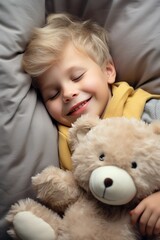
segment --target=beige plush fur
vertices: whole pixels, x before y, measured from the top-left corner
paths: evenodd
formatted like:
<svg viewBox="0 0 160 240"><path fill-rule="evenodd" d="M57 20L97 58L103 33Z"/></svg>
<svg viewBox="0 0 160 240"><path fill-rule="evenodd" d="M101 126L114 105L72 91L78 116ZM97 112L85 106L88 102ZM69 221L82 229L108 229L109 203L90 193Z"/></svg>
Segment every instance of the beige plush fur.
<svg viewBox="0 0 160 240"><path fill-rule="evenodd" d="M83 116L73 125L70 131L70 143L72 151L73 171L71 172L52 167L46 169L32 179L33 185L37 192L37 197L42 201L45 206L30 199L21 201L11 207L7 219L12 223L17 213L24 211L29 211L49 224L54 230L56 234L52 239L61 240L131 240L142 239L137 227L131 226L130 222L129 211L143 198L160 189L160 122L155 122L149 125L134 119L114 118L102 120L88 116ZM102 202L93 196L90 186L91 184L90 179L92 174L96 169L108 166L113 166L127 173L136 190L133 190L131 199L127 202L115 205ZM14 224L10 232L15 239L19 239ZM64 217L60 217L57 212L62 213ZM123 194L116 192L117 197L119 193L123 199ZM155 237L154 240L160 239L160 237ZM125 200L127 189L124 193ZM122 185L126 182L122 181ZM39 239L37 232L37 240ZM120 184L122 179L119 179Z"/></svg>

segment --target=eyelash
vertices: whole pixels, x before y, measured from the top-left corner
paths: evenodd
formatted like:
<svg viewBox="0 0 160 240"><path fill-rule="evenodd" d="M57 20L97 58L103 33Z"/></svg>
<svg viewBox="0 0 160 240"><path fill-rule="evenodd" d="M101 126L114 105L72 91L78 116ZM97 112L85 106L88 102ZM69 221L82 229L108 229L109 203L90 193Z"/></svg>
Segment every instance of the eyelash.
<svg viewBox="0 0 160 240"><path fill-rule="evenodd" d="M72 80L76 82L77 81L78 81L83 77L84 73L83 73L77 77L72 79Z"/></svg>
<svg viewBox="0 0 160 240"><path fill-rule="evenodd" d="M49 96L49 100L54 100L57 96L58 98L58 96L60 92L61 91L57 91L57 92L54 96L50 97Z"/></svg>

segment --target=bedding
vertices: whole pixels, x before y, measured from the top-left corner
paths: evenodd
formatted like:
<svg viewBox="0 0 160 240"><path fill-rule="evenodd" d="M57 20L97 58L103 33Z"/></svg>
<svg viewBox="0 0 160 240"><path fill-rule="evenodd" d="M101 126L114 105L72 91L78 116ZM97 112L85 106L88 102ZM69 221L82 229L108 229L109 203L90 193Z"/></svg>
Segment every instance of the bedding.
<svg viewBox="0 0 160 240"><path fill-rule="evenodd" d="M32 190L30 178L47 166L52 164L58 166L57 139L57 131L55 126L32 86L30 77L24 73L20 63L27 44L32 33L32 29L37 26L41 26L45 23L45 19L48 14L55 12L69 12L85 19L92 19L96 21L107 29L109 34L110 44L111 51L117 72L117 81L126 81L136 88L141 87L152 93L160 93L160 13L160 0L135 0L116 0L112 1L108 0L46 0L10 0L6 1L0 0L0 239L6 240L10 239L6 232L8 227L5 220L5 216L11 204L22 198L30 197L35 198Z"/></svg>
<svg viewBox="0 0 160 240"><path fill-rule="evenodd" d="M57 143L57 131L44 107L38 98L34 90L31 86L31 79L23 71L21 67L21 61L24 50L30 36L32 28L35 26L41 26L45 21L45 2L42 0L29 0L25 1L21 0L9 0L5 1L1 0L0 3L0 239L9 239L6 233L7 228L7 224L4 218L11 204L15 202L19 199L31 196L34 197L31 187L31 176L40 171L47 166L53 164L58 164Z"/></svg>

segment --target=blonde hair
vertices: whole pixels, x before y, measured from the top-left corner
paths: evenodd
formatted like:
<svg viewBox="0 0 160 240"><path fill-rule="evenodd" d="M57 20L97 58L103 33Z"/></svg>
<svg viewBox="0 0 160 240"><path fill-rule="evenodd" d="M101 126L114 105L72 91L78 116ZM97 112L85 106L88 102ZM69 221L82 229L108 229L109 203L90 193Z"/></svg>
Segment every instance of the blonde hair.
<svg viewBox="0 0 160 240"><path fill-rule="evenodd" d="M23 65L24 69L27 73L33 77L37 77L41 75L52 66L59 61L63 53L63 49L68 42L71 41L77 49L84 51L98 64L101 65L106 61L112 61L109 51L108 42L108 38L106 30L97 24L88 20L89 21L81 21L77 19L71 15L67 14L52 14L47 18L47 22L45 26L41 28L36 28L33 33L31 40L28 45L24 54L23 61Z"/></svg>

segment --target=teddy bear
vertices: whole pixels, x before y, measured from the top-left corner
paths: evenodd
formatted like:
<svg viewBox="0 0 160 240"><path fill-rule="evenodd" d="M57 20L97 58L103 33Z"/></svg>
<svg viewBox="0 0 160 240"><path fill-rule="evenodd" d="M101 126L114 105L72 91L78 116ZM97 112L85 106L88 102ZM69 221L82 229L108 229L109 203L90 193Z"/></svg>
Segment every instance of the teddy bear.
<svg viewBox="0 0 160 240"><path fill-rule="evenodd" d="M69 143L72 155L72 171L68 171L52 166L48 167L32 178L33 187L37 193L37 201L30 199L21 200L12 206L7 217L13 227L8 232L14 239L31 240L135 240L142 239L138 226L131 225L129 213L143 198L160 189L160 123L156 121L150 124L134 119L129 119L122 117L118 117L106 119L84 115L77 120L72 126L69 131ZM154 240L160 239L160 236L155 236Z"/></svg>

